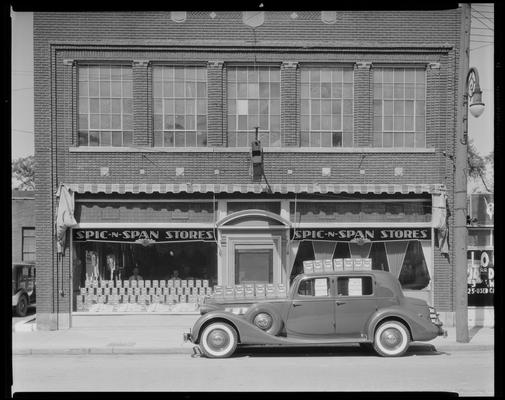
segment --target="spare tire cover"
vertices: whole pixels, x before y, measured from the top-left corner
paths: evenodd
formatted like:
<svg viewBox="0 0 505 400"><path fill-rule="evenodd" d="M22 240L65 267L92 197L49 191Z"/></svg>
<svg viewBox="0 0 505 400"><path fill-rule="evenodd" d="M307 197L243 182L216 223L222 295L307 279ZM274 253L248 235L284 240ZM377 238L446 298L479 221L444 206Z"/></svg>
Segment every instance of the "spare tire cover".
<svg viewBox="0 0 505 400"><path fill-rule="evenodd" d="M246 312L244 316L247 321L252 324L256 326L254 323L254 320L257 315L261 313L265 313L269 315L272 319L272 323L269 328L264 330L267 333L275 336L279 334L283 326L283 322L281 318L274 308L267 305L258 304L253 306Z"/></svg>

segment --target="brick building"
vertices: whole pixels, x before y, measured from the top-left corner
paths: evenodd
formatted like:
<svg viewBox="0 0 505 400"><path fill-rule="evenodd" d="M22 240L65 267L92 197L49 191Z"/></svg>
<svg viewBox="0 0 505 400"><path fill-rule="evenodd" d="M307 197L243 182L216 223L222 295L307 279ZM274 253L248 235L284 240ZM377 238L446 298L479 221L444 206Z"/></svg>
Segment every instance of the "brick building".
<svg viewBox="0 0 505 400"><path fill-rule="evenodd" d="M94 288L95 299L83 300L92 278L125 281L137 263L144 280L160 285L176 273L188 282L207 281L210 286L261 282L289 285L291 278L302 269L302 260L313 259L370 257L374 269L387 269L398 276L406 292L432 302L450 325L454 312L454 271L452 247L447 258L437 246L435 198L447 194L449 211L453 205L453 163L448 156L454 153L462 16L461 8L434 11L238 12L34 13L35 153L38 166L36 199L38 312L38 329L63 329L71 325L71 316L116 297L120 301L109 310L128 310L120 305L137 300L145 291L124 291L125 287ZM75 215L78 225L68 231L67 249L62 256L55 253L54 224L57 202L55 194L62 183L75 193ZM250 152L256 126L264 151L264 179L253 183ZM149 288L167 302L194 301L193 289L162 292ZM449 212L449 244L453 243L453 212Z"/></svg>
<svg viewBox="0 0 505 400"><path fill-rule="evenodd" d="M35 191L30 191L12 190L12 205L11 209L12 213L12 263L31 262L36 262L35 227Z"/></svg>

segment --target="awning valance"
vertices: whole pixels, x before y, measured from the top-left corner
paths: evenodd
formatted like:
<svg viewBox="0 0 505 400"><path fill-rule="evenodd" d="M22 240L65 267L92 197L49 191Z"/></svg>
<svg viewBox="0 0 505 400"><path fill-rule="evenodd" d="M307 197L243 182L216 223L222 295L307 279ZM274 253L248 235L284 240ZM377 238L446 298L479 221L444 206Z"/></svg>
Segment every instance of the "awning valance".
<svg viewBox="0 0 505 400"><path fill-rule="evenodd" d="M164 184L98 184L80 183L78 184L66 184L68 188L77 193L100 193L111 194L116 193L120 194L131 193L158 193L162 194L167 193L264 193L268 192L268 187L265 183L259 184L210 184L186 183ZM315 183L311 184L274 184L270 185L272 192L284 194L291 193L308 193L306 194L319 193L324 194L328 193L369 194L367 193L378 194L384 193L389 194L401 193L402 194L415 193L419 194L424 193L437 193L445 191L445 186L440 184L318 184Z"/></svg>

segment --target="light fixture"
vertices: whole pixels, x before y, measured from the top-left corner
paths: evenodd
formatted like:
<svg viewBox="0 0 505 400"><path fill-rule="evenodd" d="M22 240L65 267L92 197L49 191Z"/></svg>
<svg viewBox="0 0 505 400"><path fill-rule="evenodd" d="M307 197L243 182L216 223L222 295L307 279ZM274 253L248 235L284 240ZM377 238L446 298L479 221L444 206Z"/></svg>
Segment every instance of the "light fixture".
<svg viewBox="0 0 505 400"><path fill-rule="evenodd" d="M477 68L471 67L468 73L467 80L468 96L470 100L469 108L472 115L477 118L484 112L485 105L482 101L482 91L479 84L479 78Z"/></svg>

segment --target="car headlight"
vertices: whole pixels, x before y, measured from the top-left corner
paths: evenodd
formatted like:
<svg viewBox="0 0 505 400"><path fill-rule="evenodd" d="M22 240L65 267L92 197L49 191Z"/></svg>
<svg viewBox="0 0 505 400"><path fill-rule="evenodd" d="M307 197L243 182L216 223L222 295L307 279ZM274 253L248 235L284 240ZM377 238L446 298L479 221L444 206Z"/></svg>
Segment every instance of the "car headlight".
<svg viewBox="0 0 505 400"><path fill-rule="evenodd" d="M255 316L255 317L253 321L254 325L263 330L267 330L272 326L273 320L272 316L267 313L260 313Z"/></svg>

